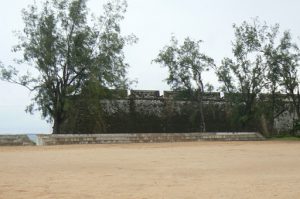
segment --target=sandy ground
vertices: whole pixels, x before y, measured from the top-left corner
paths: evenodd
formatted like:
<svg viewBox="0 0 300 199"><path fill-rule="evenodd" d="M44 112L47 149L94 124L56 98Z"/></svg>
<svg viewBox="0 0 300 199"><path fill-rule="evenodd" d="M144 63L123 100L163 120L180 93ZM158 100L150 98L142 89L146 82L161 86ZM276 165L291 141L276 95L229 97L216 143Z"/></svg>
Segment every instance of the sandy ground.
<svg viewBox="0 0 300 199"><path fill-rule="evenodd" d="M285 198L300 198L300 142L207 142L185 143L147 144L115 145L83 145L44 147L0 147L0 199L16 199L20 198L37 199L51 198L56 199L86 199L90 198L105 199L160 199L164 198L173 199L224 198Z"/></svg>

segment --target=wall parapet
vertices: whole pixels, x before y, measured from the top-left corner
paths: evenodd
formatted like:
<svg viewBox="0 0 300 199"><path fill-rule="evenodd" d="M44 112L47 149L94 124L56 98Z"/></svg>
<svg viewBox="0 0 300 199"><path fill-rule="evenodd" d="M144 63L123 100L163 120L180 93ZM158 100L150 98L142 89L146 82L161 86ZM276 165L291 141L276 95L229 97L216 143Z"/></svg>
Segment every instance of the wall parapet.
<svg viewBox="0 0 300 199"><path fill-rule="evenodd" d="M254 132L218 132L214 133L151 133L129 134L63 134L55 135L57 134L45 135L37 135L37 145L43 146L50 145L59 145L82 144L117 144L140 143L149 143L172 142L181 142L204 141L260 141L265 139L261 134Z"/></svg>
<svg viewBox="0 0 300 199"><path fill-rule="evenodd" d="M31 141L27 135L0 135L0 146L31 146L35 145L35 143Z"/></svg>
<svg viewBox="0 0 300 199"><path fill-rule="evenodd" d="M189 97L194 94L195 90L190 92L186 90L176 91L163 91L162 95L160 95L160 91L158 90L130 90L110 89L110 94L113 98L120 99L127 99L129 98L138 100L149 99L164 99L185 100L189 100ZM241 98L243 94L239 93L225 93L227 92L221 94L221 92L204 92L203 95L203 100L206 101L226 101L230 100L233 98ZM277 99L281 99L285 102L290 102L291 98L287 95L286 94L276 93L275 96ZM270 100L272 96L272 95L267 93L263 93L259 95L259 98L263 100Z"/></svg>
<svg viewBox="0 0 300 199"><path fill-rule="evenodd" d="M119 90L111 89L111 95L116 98L120 99L124 99L128 98L138 100L146 100L151 99L149 100L162 99L166 99L185 100L189 100L190 95L193 95L187 91L163 91L162 95L160 95L160 91L158 90L130 90L130 94L125 90ZM220 96L220 92L207 92L203 93L203 100L223 100Z"/></svg>

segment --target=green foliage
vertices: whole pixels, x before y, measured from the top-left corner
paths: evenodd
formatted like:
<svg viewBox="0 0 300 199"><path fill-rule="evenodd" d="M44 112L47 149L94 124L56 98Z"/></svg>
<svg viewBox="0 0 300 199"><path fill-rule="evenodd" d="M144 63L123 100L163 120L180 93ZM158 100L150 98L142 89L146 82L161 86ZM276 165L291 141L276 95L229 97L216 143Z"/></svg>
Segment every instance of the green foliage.
<svg viewBox="0 0 300 199"><path fill-rule="evenodd" d="M213 85L209 83L206 83L204 89L205 92L213 92L215 89Z"/></svg>
<svg viewBox="0 0 300 199"><path fill-rule="evenodd" d="M182 45L178 45L178 40L173 36L171 39L171 44L164 47L160 52L154 62L168 68L169 74L168 78L166 80L173 90L178 91L183 91L185 90L193 96L192 93L196 90L198 94L197 96L199 103L199 109L201 117L201 125L202 131L205 131L205 125L203 113L203 105L202 98L204 90L204 86L202 76L203 71L209 70L214 64L213 59L204 54L200 52L200 46L201 40L197 41L194 41L189 38L185 39Z"/></svg>
<svg viewBox="0 0 300 199"><path fill-rule="evenodd" d="M67 118L62 128L65 133L89 133L89 134L106 132L106 122L103 110L100 101L101 99L106 98L107 93L102 86L101 87L96 79L90 79L84 83L81 93L72 100L70 102L67 114Z"/></svg>
<svg viewBox="0 0 300 199"><path fill-rule="evenodd" d="M275 44L278 33L279 27L277 24L273 26L269 26L265 23L260 23L257 18L250 23L244 21L240 26L236 25L233 26L235 33L235 39L232 43L232 48L234 59L226 58L223 59L221 66L217 67L216 72L219 79L223 84L222 91L234 94L238 92L238 95L230 95L229 101L233 102L232 104L236 110L238 121L236 122L240 122L245 126L258 117L257 113L261 113L258 106L259 95L270 87L274 94L277 90L278 84L278 75L273 72L278 70L278 68L275 64L276 50Z"/></svg>
<svg viewBox="0 0 300 199"><path fill-rule="evenodd" d="M200 52L200 45L202 41L194 41L189 38L185 39L183 44L181 45L178 44L178 40L173 36L171 39L171 44L164 47L160 52L158 56L153 62L158 63L165 67L167 67L169 71L169 75L166 80L173 90L188 90L201 89L203 92L202 72L209 70L213 63L213 59L204 54Z"/></svg>
<svg viewBox="0 0 300 199"><path fill-rule="evenodd" d="M124 55L123 50L125 45L137 42L134 35L125 37L121 35L120 23L126 10L127 5L126 2L121 0L111 1L104 5L104 11L103 15L96 17L91 16L86 5L86 0L46 0L39 4L35 3L22 11L25 26L23 30L19 35L20 44L14 47L14 51L22 51L23 57L17 63L30 65L33 72L22 76L15 67L5 67L1 66L1 71L0 76L2 80L23 85L35 93L33 100L33 104L28 106L27 111L41 110L43 116L54 122L53 133L60 133L60 126L67 116L69 100L71 97L80 94L83 90L83 86L91 79L96 80L100 87L107 88L126 88L128 81L126 77L126 73L128 65L124 60ZM37 105L34 109L34 104Z"/></svg>
<svg viewBox="0 0 300 199"><path fill-rule="evenodd" d="M286 108L284 100L290 100L295 111L299 119L300 113L300 104L299 85L298 72L300 53L297 45L292 40L291 34L287 31L279 39L279 25L269 26L265 23L260 23L256 17L251 23L243 22L240 26L234 25L235 39L232 43L234 59L226 58L223 60L221 66L216 67L216 73L219 79L223 84L222 91L229 93L228 98L236 115L236 122L240 122L246 126L256 121L258 122L262 116L266 117L272 128L274 121ZM281 96L280 91L288 95L285 98ZM264 92L270 93L268 95L262 94ZM269 125L264 122L265 127Z"/></svg>
<svg viewBox="0 0 300 199"><path fill-rule="evenodd" d="M286 93L288 96L292 101L293 106L294 110L296 113L298 118L300 118L300 110L299 77L298 79L299 71L299 64L300 54L298 46L294 43L292 42L292 38L290 33L289 32L285 32L283 37L280 42L280 44L277 49L277 61L280 69L278 73L280 76L279 82L283 89L284 93Z"/></svg>
<svg viewBox="0 0 300 199"><path fill-rule="evenodd" d="M270 140L279 141L300 141L300 137L298 136L283 135L279 136L270 138L272 139Z"/></svg>
<svg viewBox="0 0 300 199"><path fill-rule="evenodd" d="M234 25L235 39L232 43L232 48L234 59L226 58L223 60L221 66L218 68L217 73L220 81L224 83L225 89L223 90L230 92L238 92L244 94L253 94L255 98L263 89L266 84L265 76L265 72L267 68L267 61L264 55L267 48L271 48L270 46L274 43L274 39L276 38L278 30L278 25L272 26L274 27L269 27L265 24L261 24L256 18L252 23L243 22L241 26Z"/></svg>

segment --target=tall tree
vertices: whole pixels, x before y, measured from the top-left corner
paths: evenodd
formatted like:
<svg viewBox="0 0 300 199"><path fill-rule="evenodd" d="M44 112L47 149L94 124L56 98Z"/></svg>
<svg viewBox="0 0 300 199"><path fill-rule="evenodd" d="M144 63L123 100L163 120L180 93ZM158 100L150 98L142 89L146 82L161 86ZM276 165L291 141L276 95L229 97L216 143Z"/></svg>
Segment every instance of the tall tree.
<svg viewBox="0 0 300 199"><path fill-rule="evenodd" d="M213 64L213 59L204 54L200 52L200 46L201 40L197 41L193 41L192 39L188 38L185 39L182 45L178 45L178 40L173 36L171 39L171 44L164 47L160 52L158 57L153 61L160 64L165 67L167 67L169 71L169 75L166 80L173 90L177 91L184 90L192 91L194 90L198 91L198 97L200 116L201 116L200 127L202 131L206 131L204 116L203 111L203 98L204 86L202 77L202 73L210 68Z"/></svg>
<svg viewBox="0 0 300 199"><path fill-rule="evenodd" d="M278 45L274 38L270 43L264 47L264 55L266 62L267 67L266 70L266 91L270 94L266 95L269 96L265 99L268 102L264 108L269 109L268 114L270 118L271 122L272 131L273 131L274 123L276 117L279 116L282 111L282 99L279 94L280 90L280 82L281 78L280 73L280 68L279 59L280 57L278 51ZM277 31L275 32L277 36L279 26L277 26ZM276 36L273 37L275 38Z"/></svg>
<svg viewBox="0 0 300 199"><path fill-rule="evenodd" d="M92 77L98 81L99 86L107 88L124 88L127 84L126 73L128 65L124 60L124 55L123 50L126 45L136 41L135 35L123 37L121 34L120 24L127 7L126 1L120 0L110 1L104 5L104 11L102 15L98 17L93 17L89 12L87 5L87 0L45 0L40 4L35 3L22 11L25 26L23 30L19 35L19 44L13 50L23 52L23 58L17 61L21 64L27 64L32 72L22 75L14 66L1 66L0 75L1 80L19 84L34 92L33 103L27 107L27 111L41 110L44 118L54 122L53 129L53 133L61 133L61 124L65 121L68 110L68 101L70 97L80 93L83 85Z"/></svg>
<svg viewBox="0 0 300 199"><path fill-rule="evenodd" d="M293 108L296 113L298 121L300 117L300 89L299 70L300 52L298 46L292 40L292 39L291 35L289 31L285 31L283 36L278 47L277 48L277 61L279 65L279 74L281 77L279 82L283 88L284 93L287 94L287 95L292 102Z"/></svg>
<svg viewBox="0 0 300 199"><path fill-rule="evenodd" d="M222 62L221 66L217 67L216 73L219 79L223 84L223 91L230 93L236 93L236 102L240 109L240 123L241 121L244 127L251 119L255 111L255 106L258 95L264 90L269 82L266 80L268 66L272 65L271 60L266 58L266 53L271 53L276 38L278 33L278 25L272 26L268 26L264 23L260 23L258 19L254 19L251 23L244 21L240 26L234 25L235 39L232 43L232 49L234 57L233 59L225 58ZM276 79L272 79L274 89L277 88L275 84Z"/></svg>

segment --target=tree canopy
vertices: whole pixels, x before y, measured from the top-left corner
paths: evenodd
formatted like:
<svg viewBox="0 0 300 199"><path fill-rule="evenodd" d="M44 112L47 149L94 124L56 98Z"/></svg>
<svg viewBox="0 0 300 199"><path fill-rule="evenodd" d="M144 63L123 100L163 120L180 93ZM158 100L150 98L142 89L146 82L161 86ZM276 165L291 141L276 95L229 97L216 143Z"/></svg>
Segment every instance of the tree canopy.
<svg viewBox="0 0 300 199"><path fill-rule="evenodd" d="M200 51L200 45L202 42L201 40L195 41L188 37L184 41L182 45L178 45L178 41L173 35L170 42L170 45L165 46L160 52L158 57L153 61L160 64L163 66L168 68L169 74L166 80L173 90L188 90L199 89L203 90L202 72L209 70L209 69L213 63L213 59L209 57Z"/></svg>
<svg viewBox="0 0 300 199"><path fill-rule="evenodd" d="M270 116L273 123L278 112L283 112L277 108L278 103L281 99L279 93L284 93L292 100L294 109L299 113L299 101L297 94L299 87L299 81L297 76L299 64L299 51L297 45L293 42L289 31L284 32L280 38L279 24L271 26L261 22L256 18L249 22L244 21L241 25L234 25L235 39L232 43L233 58L224 58L220 66L218 66L216 71L219 81L223 83L222 90L230 94L235 94L235 98L230 99L238 109L238 115L239 121L245 125L256 115L262 113L257 109L260 102L260 95L266 93L270 93L271 99L262 99L269 102L263 102L263 108Z"/></svg>
<svg viewBox="0 0 300 199"><path fill-rule="evenodd" d="M87 7L87 0L44 0L43 2L35 3L22 11L25 28L18 34L19 44L13 48L14 52L23 52L23 57L17 61L17 63L30 66L26 75L19 73L17 66L1 66L0 78L3 80L24 86L34 93L33 103L26 109L31 112L37 109L41 111L44 118L54 122L53 133L60 133L60 126L65 119L68 111L68 102L72 96L80 94L85 83L92 80L97 81L97 85L104 88L126 88L128 84L128 80L126 76L128 65L125 61L124 48L127 44L131 44L137 41L135 35L122 36L120 24L124 17L126 11L127 5L126 1L121 0L109 1L104 5L102 15L96 17L90 13Z"/></svg>
<svg viewBox="0 0 300 199"><path fill-rule="evenodd" d="M214 64L214 60L200 51L200 46L201 40L195 41L187 37L184 41L182 45L178 45L178 40L173 36L171 39L171 44L164 47L160 52L154 62L161 64L163 66L168 68L169 74L168 78L166 80L173 90L181 91L183 90L194 91L194 90L198 91L199 111L200 111L201 119L200 123L202 131L205 131L205 124L204 120L202 99L203 97L204 87L202 75L203 71L209 70Z"/></svg>

